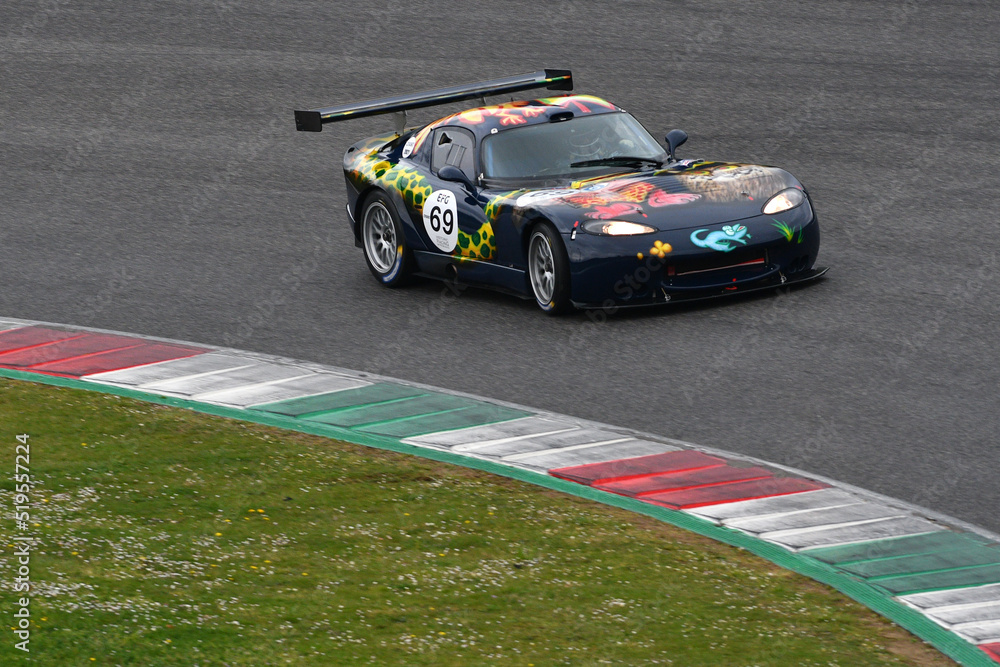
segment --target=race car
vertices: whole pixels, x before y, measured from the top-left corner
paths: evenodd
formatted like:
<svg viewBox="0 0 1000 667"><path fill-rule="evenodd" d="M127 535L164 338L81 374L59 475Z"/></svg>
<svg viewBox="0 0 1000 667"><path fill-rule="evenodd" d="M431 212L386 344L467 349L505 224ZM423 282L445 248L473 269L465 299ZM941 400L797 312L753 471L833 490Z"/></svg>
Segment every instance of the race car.
<svg viewBox="0 0 1000 667"><path fill-rule="evenodd" d="M615 309L627 306L672 303L741 293L814 280L827 271L814 266L821 241L818 222L806 189L790 173L772 166L677 158L676 149L688 139L684 131L670 130L662 147L631 114L602 98L574 93L570 71L546 69L534 73L354 104L294 112L298 131L319 131L327 123L381 114L395 114L395 131L360 141L347 150L343 162L347 188L347 213L354 236L374 277L387 287L398 287L415 275L492 288L535 300L543 311L554 314L577 308ZM479 98L481 105L414 128L406 128L406 110ZM485 96L507 95L537 88L560 91L552 96L487 105Z"/></svg>

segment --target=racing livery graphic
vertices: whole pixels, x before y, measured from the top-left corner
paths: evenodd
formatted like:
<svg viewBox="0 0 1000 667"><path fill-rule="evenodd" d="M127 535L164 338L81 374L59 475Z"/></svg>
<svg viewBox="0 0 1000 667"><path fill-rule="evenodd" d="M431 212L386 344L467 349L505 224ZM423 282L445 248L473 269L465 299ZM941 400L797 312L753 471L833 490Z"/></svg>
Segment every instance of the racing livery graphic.
<svg viewBox="0 0 1000 667"><path fill-rule="evenodd" d="M693 244L699 247L728 252L737 248L740 244L745 245L750 237L745 226L741 225L724 225L721 231L710 232L706 228L692 232L690 238ZM702 232L709 232L703 239L698 237Z"/></svg>

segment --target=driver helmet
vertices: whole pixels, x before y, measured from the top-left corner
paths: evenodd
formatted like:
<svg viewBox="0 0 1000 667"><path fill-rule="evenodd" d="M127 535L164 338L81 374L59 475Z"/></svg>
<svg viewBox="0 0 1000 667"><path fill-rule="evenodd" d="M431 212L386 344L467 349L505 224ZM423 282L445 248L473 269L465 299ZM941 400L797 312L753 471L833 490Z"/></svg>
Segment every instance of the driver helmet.
<svg viewBox="0 0 1000 667"><path fill-rule="evenodd" d="M573 162L606 157L606 143L602 136L603 128L597 125L586 123L579 123L572 127L569 137L569 153Z"/></svg>

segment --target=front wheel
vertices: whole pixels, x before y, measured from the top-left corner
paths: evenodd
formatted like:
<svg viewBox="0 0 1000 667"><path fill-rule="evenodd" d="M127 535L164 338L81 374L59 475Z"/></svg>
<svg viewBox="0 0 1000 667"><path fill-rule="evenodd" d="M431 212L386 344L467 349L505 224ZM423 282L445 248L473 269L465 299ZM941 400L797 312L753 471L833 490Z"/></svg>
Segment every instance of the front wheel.
<svg viewBox="0 0 1000 667"><path fill-rule="evenodd" d="M393 205L386 195L380 192L375 192L367 199L363 211L361 227L362 244L367 265L374 277L387 287L396 287L405 283L410 275L408 253L401 223Z"/></svg>
<svg viewBox="0 0 1000 667"><path fill-rule="evenodd" d="M567 311L570 306L570 282L568 257L563 243L558 233L550 226L543 223L533 229L529 240L528 261L529 278L533 293L540 308L547 313L555 315Z"/></svg>

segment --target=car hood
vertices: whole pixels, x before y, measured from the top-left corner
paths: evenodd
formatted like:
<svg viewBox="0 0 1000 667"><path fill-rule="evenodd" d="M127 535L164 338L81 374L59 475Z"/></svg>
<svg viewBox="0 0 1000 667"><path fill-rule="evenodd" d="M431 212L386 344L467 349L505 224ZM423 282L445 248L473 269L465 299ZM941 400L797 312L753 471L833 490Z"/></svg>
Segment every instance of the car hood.
<svg viewBox="0 0 1000 667"><path fill-rule="evenodd" d="M653 172L617 174L571 183L566 187L525 189L510 193L506 198L514 206L516 217L532 217L539 215L556 222L564 230L575 223L593 219L617 219L644 223L662 231L676 230L742 219L762 214L761 209L770 197L788 187L802 187L790 173L777 168L758 165L699 161L690 160Z"/></svg>

